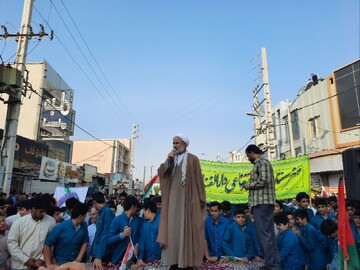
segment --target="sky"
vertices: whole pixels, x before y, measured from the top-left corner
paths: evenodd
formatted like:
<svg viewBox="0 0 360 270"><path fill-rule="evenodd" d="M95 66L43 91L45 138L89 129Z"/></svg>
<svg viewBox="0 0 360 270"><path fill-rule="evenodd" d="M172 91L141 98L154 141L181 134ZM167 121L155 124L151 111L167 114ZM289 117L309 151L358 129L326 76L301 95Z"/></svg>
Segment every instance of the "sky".
<svg viewBox="0 0 360 270"><path fill-rule="evenodd" d="M88 133L99 139L131 138L132 124L139 125L135 146L134 177L142 180L146 167L146 179L150 178L150 171L154 174L172 148L172 137L178 133L185 133L190 139L188 150L202 159L215 160L219 156L222 161L226 161L230 151L242 151L250 143L253 132L253 118L245 114L252 111L252 92L256 85L262 84L257 66L261 63L260 49L266 47L272 107L285 99L294 100L298 91L303 87L313 72L325 78L335 70L360 57L359 0L342 1L338 0L297 1L263 0L244 1L236 0L185 0L179 1L152 0L109 0L105 1L73 0L35 0L31 23L35 33L39 31L39 24L44 24L46 32L55 31L54 39L31 40L28 49L27 62L47 61L75 92L74 105L76 112L76 124L86 131L76 128L72 139L93 139ZM19 31L24 0L0 0L0 24L6 26L10 34ZM0 39L0 60L11 63L15 61L16 41Z"/></svg>

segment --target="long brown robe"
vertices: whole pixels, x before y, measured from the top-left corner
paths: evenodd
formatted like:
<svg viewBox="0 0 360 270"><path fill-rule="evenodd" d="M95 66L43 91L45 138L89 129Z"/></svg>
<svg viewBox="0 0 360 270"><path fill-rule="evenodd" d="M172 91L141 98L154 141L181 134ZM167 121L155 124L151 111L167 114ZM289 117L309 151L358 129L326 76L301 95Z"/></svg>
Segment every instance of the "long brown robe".
<svg viewBox="0 0 360 270"><path fill-rule="evenodd" d="M160 165L158 170L162 199L162 205L161 209L159 231L157 240L163 248L162 259L163 263L167 265L177 264L180 268L201 266L203 261L205 236L204 229L204 223L206 215L206 203L205 188L199 160L196 156L189 153L187 158L186 179L185 187L181 185L181 173L182 161L179 165L170 165L166 162ZM174 175L172 172L175 166Z"/></svg>

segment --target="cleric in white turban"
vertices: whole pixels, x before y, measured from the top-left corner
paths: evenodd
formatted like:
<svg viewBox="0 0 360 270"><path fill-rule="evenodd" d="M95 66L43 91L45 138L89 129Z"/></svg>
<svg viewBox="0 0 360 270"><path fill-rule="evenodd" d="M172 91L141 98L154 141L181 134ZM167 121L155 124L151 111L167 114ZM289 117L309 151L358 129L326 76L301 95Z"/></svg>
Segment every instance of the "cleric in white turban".
<svg viewBox="0 0 360 270"><path fill-rule="evenodd" d="M158 241L163 249L161 261L166 265L169 265L171 269L200 267L203 262L204 240L204 222L206 214L206 205L205 189L199 159L194 155L186 151L189 144L189 138L183 134L176 134L173 139L173 150L169 153L165 162L161 164L158 170L162 199L162 205L158 237Z"/></svg>

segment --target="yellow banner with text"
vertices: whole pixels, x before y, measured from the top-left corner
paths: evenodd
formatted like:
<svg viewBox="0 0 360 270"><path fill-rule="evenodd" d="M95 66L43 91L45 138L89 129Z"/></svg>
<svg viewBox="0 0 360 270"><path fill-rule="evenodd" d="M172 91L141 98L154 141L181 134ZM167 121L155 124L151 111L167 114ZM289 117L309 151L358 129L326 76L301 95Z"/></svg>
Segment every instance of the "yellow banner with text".
<svg viewBox="0 0 360 270"><path fill-rule="evenodd" d="M247 203L248 199L248 191L243 189L243 185L248 182L253 165L250 163L227 163L202 160L200 161L206 190L207 201L217 201L221 202L225 200L229 201L232 203ZM274 170L274 174L276 195L276 199L287 199L296 197L296 194L300 192L306 192L310 195L310 175L309 160L308 156L301 156L301 157L271 162Z"/></svg>

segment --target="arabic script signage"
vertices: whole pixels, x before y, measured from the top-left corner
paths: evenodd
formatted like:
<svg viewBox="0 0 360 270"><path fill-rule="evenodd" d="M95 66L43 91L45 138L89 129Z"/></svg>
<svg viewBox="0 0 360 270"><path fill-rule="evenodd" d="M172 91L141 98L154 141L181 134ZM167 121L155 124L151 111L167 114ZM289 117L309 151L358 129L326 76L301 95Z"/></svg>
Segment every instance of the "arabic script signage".
<svg viewBox="0 0 360 270"><path fill-rule="evenodd" d="M16 139L15 152L15 160L21 160L37 164L41 164L41 160L44 155L44 157L48 156L48 147L47 145L18 135ZM0 147L1 149L3 135L3 131L4 130L0 129Z"/></svg>

